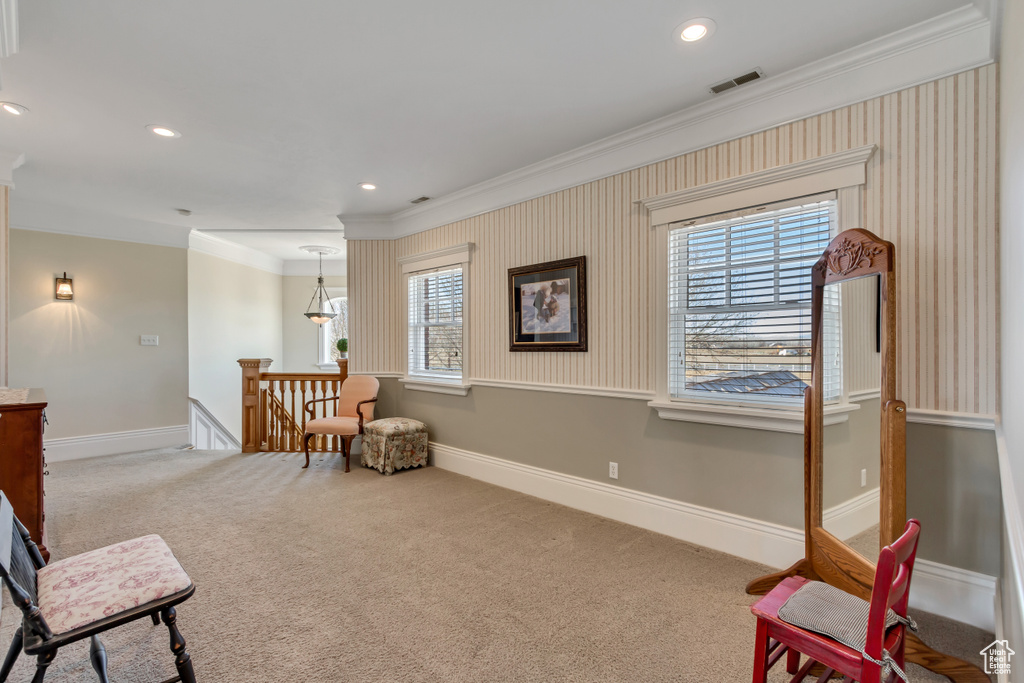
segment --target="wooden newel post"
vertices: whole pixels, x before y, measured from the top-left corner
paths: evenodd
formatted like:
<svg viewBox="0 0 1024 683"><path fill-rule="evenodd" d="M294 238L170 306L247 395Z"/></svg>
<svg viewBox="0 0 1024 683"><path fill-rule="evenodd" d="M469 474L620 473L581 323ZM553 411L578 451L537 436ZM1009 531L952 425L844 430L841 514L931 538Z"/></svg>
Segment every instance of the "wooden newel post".
<svg viewBox="0 0 1024 683"><path fill-rule="evenodd" d="M260 375L272 364L272 359L267 358L239 359L238 362L242 369L242 453L254 453L259 451L261 445L259 403Z"/></svg>
<svg viewBox="0 0 1024 683"><path fill-rule="evenodd" d="M343 384L348 375L348 358L344 359L338 359L336 362L338 363L340 375L340 380ZM340 384L339 389L340 391Z"/></svg>

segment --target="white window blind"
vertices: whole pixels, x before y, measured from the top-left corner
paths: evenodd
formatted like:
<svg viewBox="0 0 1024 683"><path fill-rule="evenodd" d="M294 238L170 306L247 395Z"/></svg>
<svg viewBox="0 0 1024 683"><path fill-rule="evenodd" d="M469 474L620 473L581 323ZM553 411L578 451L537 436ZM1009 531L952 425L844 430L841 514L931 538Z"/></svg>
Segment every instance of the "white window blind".
<svg viewBox="0 0 1024 683"><path fill-rule="evenodd" d="M697 225L674 226L669 232L669 391L674 398L704 395L788 398L800 398L811 379L810 336L811 267L827 245L836 219L836 199L820 197L755 209ZM838 363L838 372L826 371L826 399L837 398L841 390L841 350L837 354L839 297L827 296L826 327L836 326L826 337L832 357L824 365L829 368Z"/></svg>
<svg viewBox="0 0 1024 683"><path fill-rule="evenodd" d="M431 272L410 274L408 282L409 292L409 375L451 379L461 379L463 366L462 342L463 294L462 267L457 267Z"/></svg>

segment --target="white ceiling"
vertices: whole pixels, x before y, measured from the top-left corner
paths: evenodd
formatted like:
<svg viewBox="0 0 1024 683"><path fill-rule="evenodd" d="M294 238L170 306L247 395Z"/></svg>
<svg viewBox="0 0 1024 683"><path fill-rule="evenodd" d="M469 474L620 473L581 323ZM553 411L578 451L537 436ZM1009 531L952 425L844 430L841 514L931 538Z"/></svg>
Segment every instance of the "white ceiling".
<svg viewBox="0 0 1024 683"><path fill-rule="evenodd" d="M0 116L0 147L25 153L26 163L15 172L12 202L29 201L202 230L337 230L337 214L389 215L410 207L409 200L424 194L436 198L713 98L706 86L759 66L772 77L968 4L962 0L860 0L851 3L814 0L532 0L392 0L377 2L314 0L179 0L172 2L40 0L20 3L20 52L0 62L1 98L30 108L24 117ZM305 235L215 232L216 236L297 260L302 254L281 255L303 243L320 242ZM715 19L718 32L701 43L681 44L671 38L674 26L700 15ZM144 128L154 122L181 130L181 139L159 139ZM361 180L379 185L373 193L357 188ZM191 209L192 217L178 216L176 208Z"/></svg>

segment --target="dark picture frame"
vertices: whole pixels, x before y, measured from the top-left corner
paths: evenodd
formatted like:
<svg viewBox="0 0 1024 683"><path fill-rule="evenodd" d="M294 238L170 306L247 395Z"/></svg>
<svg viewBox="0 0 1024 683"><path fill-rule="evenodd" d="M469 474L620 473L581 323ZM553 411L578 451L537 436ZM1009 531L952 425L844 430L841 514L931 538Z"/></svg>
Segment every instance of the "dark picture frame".
<svg viewBox="0 0 1024 683"><path fill-rule="evenodd" d="M508 269L509 302L510 352L587 352L586 279L586 256L570 258Z"/></svg>

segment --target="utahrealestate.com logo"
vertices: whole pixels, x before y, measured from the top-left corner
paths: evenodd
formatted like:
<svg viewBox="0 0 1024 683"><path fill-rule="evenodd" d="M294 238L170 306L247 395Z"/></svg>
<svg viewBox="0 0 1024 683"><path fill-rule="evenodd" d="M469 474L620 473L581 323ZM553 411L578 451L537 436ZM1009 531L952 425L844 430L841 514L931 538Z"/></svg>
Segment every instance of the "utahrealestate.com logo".
<svg viewBox="0 0 1024 683"><path fill-rule="evenodd" d="M986 674L1010 674L1011 665L1010 661L1015 652L1009 648L1007 640L996 640L981 651L985 663L984 670Z"/></svg>

